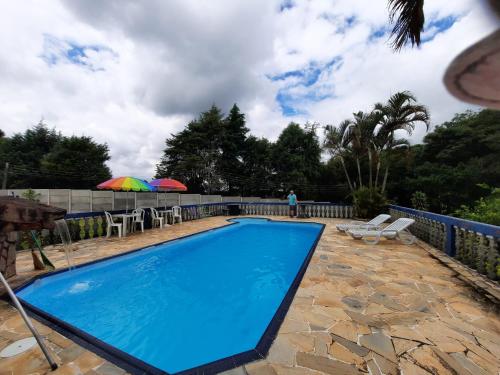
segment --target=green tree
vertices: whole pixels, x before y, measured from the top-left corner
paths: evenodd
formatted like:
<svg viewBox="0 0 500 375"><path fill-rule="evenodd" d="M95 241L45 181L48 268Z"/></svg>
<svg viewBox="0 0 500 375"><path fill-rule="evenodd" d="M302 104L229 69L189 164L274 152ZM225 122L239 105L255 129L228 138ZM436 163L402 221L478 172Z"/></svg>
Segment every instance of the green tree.
<svg viewBox="0 0 500 375"><path fill-rule="evenodd" d="M4 134L3 130L0 129L0 139L5 137L5 132Z"/></svg>
<svg viewBox="0 0 500 375"><path fill-rule="evenodd" d="M227 186L227 194L240 193L244 184L239 177L245 173L243 167L242 156L245 149L247 134L249 130L246 126L245 116L235 103L229 113L222 123L223 128L221 135L221 148L222 154L218 166L221 175Z"/></svg>
<svg viewBox="0 0 500 375"><path fill-rule="evenodd" d="M62 139L62 135L54 129L50 129L41 122L32 128L27 130L23 133L18 133L9 138L5 138L0 144L0 165L4 165L6 161L9 162L9 180L8 186L12 188L24 188L28 187L35 188L47 188L52 186L53 178L42 173L41 170L41 161L45 155L49 153L56 144Z"/></svg>
<svg viewBox="0 0 500 375"><path fill-rule="evenodd" d="M500 188L490 188L489 186L482 184L482 187L492 192L487 196L478 200L469 207L463 204L461 208L455 211L454 215L462 218L474 221L482 222L494 225L500 226Z"/></svg>
<svg viewBox="0 0 500 375"><path fill-rule="evenodd" d="M272 144L266 138L258 138L254 136L249 136L245 142L242 155L242 165L244 182L241 187L243 195L247 195L268 196L273 194L274 188L273 182L272 151Z"/></svg>
<svg viewBox="0 0 500 375"><path fill-rule="evenodd" d="M420 35L424 28L425 19L424 12L424 0L389 0L389 20L395 24L391 33L391 37L394 39L392 43L394 50L398 51L402 49L406 44L411 43L412 46L416 45L419 46L421 42Z"/></svg>
<svg viewBox="0 0 500 375"><path fill-rule="evenodd" d="M50 152L44 155L41 161L41 172L46 175L53 176L51 187L56 188L91 189L100 183L111 178L111 172L109 168L105 163L110 160L108 145L104 144L100 144L93 141L91 137L83 136L81 137L75 136L64 137L56 143Z"/></svg>
<svg viewBox="0 0 500 375"><path fill-rule="evenodd" d="M92 188L99 183L111 177L111 173L105 163L110 159L107 145L94 142L91 137L64 137L54 129L49 129L45 124L41 123L24 132L15 134L11 137L4 138L0 145L0 165L9 162L8 188Z"/></svg>
<svg viewBox="0 0 500 375"><path fill-rule="evenodd" d="M375 130L381 118L380 114L376 112L367 113L359 111L353 114L353 119L342 122L340 126L340 130L343 135L344 142L347 142L350 146L355 161L358 174L358 179L359 187L363 187L361 163L362 158L366 155L368 156L369 183L369 187L372 187L372 161L373 149L372 147Z"/></svg>
<svg viewBox="0 0 500 375"><path fill-rule="evenodd" d="M321 152L321 148L316 133L316 126L310 126L303 129L296 123L292 122L283 130L273 148L272 157L273 167L275 174L276 185L278 194L283 194L288 188L293 188L303 194L307 193L308 186L314 183L319 171Z"/></svg>
<svg viewBox="0 0 500 375"><path fill-rule="evenodd" d="M500 180L500 131L500 111L488 110L477 112L469 111L456 115L453 119L438 126L424 138L423 146L413 146L411 151L415 154L414 165L406 175L406 180L400 183L414 190L420 190L426 193L429 199L430 209L435 212L450 213L464 205L470 206L475 201L486 195L488 191L482 188L481 183L497 187Z"/></svg>
<svg viewBox="0 0 500 375"><path fill-rule="evenodd" d="M354 193L354 188L349 175L346 165L345 158L348 157L348 143L346 138L344 138L342 129L346 128L341 124L338 128L334 126L330 125L326 125L324 132L324 136L323 148L328 151L332 160L340 160L345 177L350 191Z"/></svg>
<svg viewBox="0 0 500 375"><path fill-rule="evenodd" d="M416 126L422 124L428 129L430 125L430 116L428 110L424 105L418 104L415 96L407 91L395 93L391 96L386 104L377 103L375 106L375 112L379 114L380 127L377 132L375 141L378 150L383 151L388 154L394 149L403 146L408 148L408 142L404 139L397 139L395 133L398 131L403 131L411 135ZM384 194L390 165L387 161L381 190ZM380 165L380 157L378 157L376 177L378 178ZM377 187L378 180L374 183Z"/></svg>
<svg viewBox="0 0 500 375"><path fill-rule="evenodd" d="M202 113L199 118L190 122L184 130L172 136L166 140L166 147L160 162L157 166L156 178L171 177L183 181L191 192L212 194L221 191L225 185L223 178L220 172L220 162L222 155L222 141L224 129L222 112L216 106L212 106L208 111Z"/></svg>

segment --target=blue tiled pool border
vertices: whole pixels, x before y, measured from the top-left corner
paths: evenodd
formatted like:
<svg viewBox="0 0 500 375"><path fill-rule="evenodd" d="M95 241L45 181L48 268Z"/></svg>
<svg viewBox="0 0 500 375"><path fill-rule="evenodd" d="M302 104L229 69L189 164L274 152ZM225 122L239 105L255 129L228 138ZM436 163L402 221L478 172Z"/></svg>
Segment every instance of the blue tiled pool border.
<svg viewBox="0 0 500 375"><path fill-rule="evenodd" d="M326 225L321 223L284 220L277 220L256 217L248 218L244 217L243 220L263 220L277 222L300 224L316 224L322 226L301 266L276 312L255 348L251 350L244 352L177 373L178 375L197 374L214 374L235 368L250 362L265 358L279 330L312 257ZM75 342L83 347L134 375L144 374L161 375L168 375L170 374L153 366L123 351L116 348L38 308L19 298L22 304L28 311L29 315ZM213 228L168 240L99 259L75 266L75 268L85 267L96 263L101 262L167 243L238 224L239 217L226 220L230 224ZM62 269L36 276L15 289L15 294L40 279L62 272L66 272L69 268Z"/></svg>

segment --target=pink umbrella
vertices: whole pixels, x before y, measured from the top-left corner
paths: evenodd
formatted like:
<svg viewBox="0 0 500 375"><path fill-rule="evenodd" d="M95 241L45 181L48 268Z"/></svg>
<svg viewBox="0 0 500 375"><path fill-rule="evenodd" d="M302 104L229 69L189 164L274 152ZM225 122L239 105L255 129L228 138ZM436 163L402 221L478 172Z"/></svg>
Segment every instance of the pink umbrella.
<svg viewBox="0 0 500 375"><path fill-rule="evenodd" d="M164 178L160 178L162 179L156 179L150 182L150 185L154 186L159 191L167 191L174 192L187 191L187 187L185 185L178 181L174 179ZM165 204L165 210L166 208L166 202Z"/></svg>

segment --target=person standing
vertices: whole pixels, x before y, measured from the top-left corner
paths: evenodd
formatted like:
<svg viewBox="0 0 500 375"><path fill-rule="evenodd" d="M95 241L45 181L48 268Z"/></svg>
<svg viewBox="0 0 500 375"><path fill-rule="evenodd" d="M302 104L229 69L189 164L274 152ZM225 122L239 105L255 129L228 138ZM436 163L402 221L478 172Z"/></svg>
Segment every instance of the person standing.
<svg viewBox="0 0 500 375"><path fill-rule="evenodd" d="M297 215L297 205L298 203L297 196L295 195L293 190L291 190L289 195L287 197L289 204L289 213L290 217L298 216Z"/></svg>

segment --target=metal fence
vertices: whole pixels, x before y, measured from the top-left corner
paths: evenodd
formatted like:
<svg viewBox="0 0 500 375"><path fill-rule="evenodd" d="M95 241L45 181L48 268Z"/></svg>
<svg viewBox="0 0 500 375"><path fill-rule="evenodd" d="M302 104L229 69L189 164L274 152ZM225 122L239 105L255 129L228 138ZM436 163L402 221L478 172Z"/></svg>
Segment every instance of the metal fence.
<svg viewBox="0 0 500 375"><path fill-rule="evenodd" d="M287 203L275 202L250 202L232 201L234 202L194 204L181 205L183 222L213 216L229 215L229 206L237 206L241 215L255 215L278 216L288 215L288 207ZM65 216L72 240L77 241L105 236L107 227L104 211L98 212L90 212L70 213ZM299 209L299 213L305 214L311 217L328 218L351 218L353 214L353 207L349 206L326 203L301 203ZM44 245L59 243L59 238L53 231L43 230L41 233L41 240ZM20 248L24 248L29 245L29 236L21 234ZM124 213L126 210L110 210L111 214ZM160 209L164 206L153 205L149 207L156 207Z"/></svg>
<svg viewBox="0 0 500 375"><path fill-rule="evenodd" d="M418 210L393 205L389 206L390 215L395 219L402 217L414 218L415 223L410 229L413 234L422 240L443 251L450 256L494 280L500 280L500 227L496 226Z"/></svg>
<svg viewBox="0 0 500 375"><path fill-rule="evenodd" d="M265 199L258 197L223 196L219 195L186 194L159 192L125 192L61 189L33 189L37 196L37 200L42 203L65 209L70 213L98 212L139 208L168 206L177 205L187 205L213 203L236 202L257 202L261 201L270 202L283 202L283 200L272 198ZM22 196L29 189L11 189L7 190L0 190L0 196L7 195Z"/></svg>

